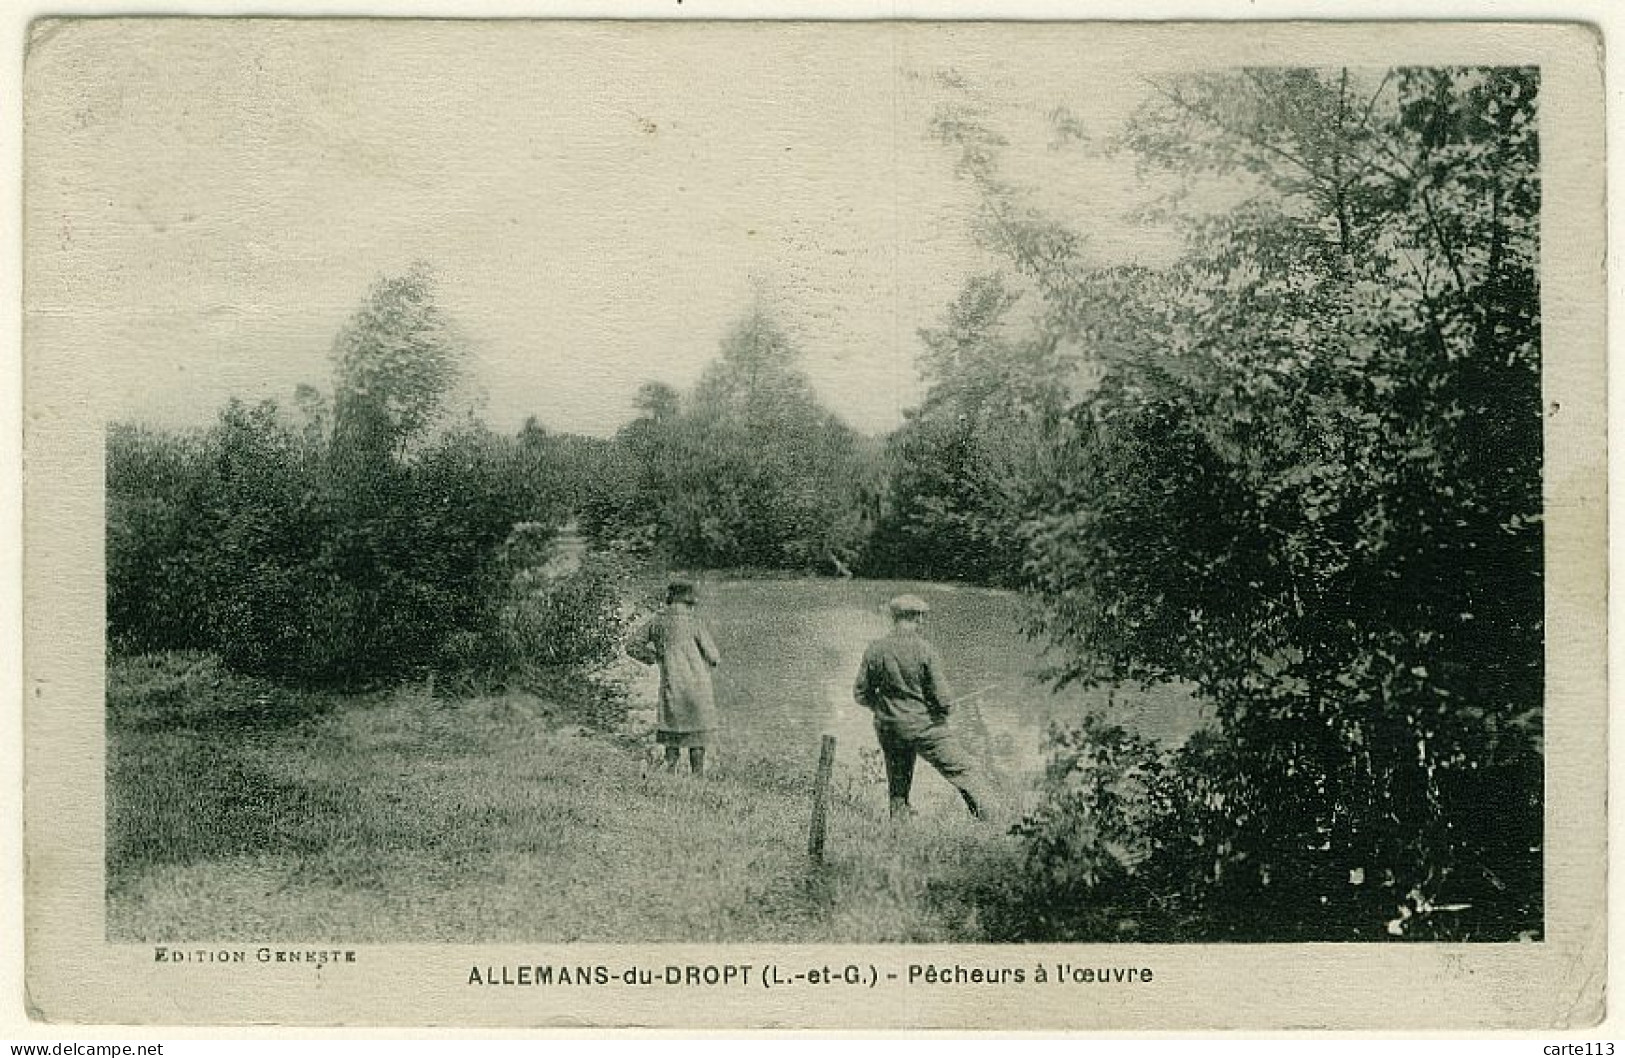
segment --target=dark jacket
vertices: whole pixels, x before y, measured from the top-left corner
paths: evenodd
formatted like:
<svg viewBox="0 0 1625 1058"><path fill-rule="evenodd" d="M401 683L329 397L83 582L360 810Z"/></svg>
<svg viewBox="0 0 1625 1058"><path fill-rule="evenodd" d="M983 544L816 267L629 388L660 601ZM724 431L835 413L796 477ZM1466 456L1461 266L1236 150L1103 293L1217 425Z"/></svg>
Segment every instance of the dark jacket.
<svg viewBox="0 0 1625 1058"><path fill-rule="evenodd" d="M918 735L946 719L951 702L939 655L933 646L914 630L898 630L870 644L865 653L854 688L855 700L873 712L876 724L904 736Z"/></svg>

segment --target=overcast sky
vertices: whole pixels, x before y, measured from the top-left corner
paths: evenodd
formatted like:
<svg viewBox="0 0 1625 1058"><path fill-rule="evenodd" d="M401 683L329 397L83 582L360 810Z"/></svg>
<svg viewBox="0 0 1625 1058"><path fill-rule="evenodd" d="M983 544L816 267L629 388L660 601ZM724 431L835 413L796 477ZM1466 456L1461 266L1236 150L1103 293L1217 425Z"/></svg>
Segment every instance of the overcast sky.
<svg viewBox="0 0 1625 1058"><path fill-rule="evenodd" d="M935 323L968 275L996 264L971 239L972 195L929 123L951 92L936 75L951 68L993 104L992 119L1010 138L1009 171L1091 232L1100 258L1164 260L1171 242L1128 215L1146 198L1130 161L1075 142L1057 150L1048 112L1063 105L1097 138L1110 133L1137 104L1167 51L1102 45L1098 27L1019 26L281 23L157 21L78 23L35 45L28 67L28 322L31 340L69 344L94 361L106 387L92 398L105 415L175 425L207 422L228 397L288 399L300 381L328 388L330 341L376 276L424 259L439 272L442 304L471 340L471 383L491 424L508 431L533 414L551 429L608 434L630 416L632 394L648 378L689 386L752 298L761 294L805 349L805 368L828 405L860 430L889 430L918 398L916 330Z"/></svg>

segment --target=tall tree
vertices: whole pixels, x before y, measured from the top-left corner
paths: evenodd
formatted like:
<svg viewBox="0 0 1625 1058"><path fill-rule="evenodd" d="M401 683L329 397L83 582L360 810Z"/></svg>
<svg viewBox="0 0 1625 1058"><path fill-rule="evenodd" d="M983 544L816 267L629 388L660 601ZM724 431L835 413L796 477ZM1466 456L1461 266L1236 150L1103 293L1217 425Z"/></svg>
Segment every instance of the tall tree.
<svg viewBox="0 0 1625 1058"><path fill-rule="evenodd" d="M1193 883L1184 900L1269 901L1281 936L1428 934L1508 936L1540 923L1542 595L1539 367L1537 73L1520 69L1406 69L1361 76L1346 71L1274 70L1201 75L1165 85L1124 136L1144 160L1199 182L1211 174L1248 194L1217 211L1185 198L1188 252L1174 267L1155 275L1090 270L1063 228L1009 204L988 211L1012 259L1086 348L1104 351L1105 382L1072 410L1078 457L1061 466L1033 527L1034 569L1044 606L1038 629L1067 649L1071 679L1184 679L1216 705L1223 737L1185 757L1187 778L1227 808L1159 840L1160 855L1199 865L1225 887ZM1240 915L1225 928L1256 928L1256 917Z"/></svg>
<svg viewBox="0 0 1625 1058"><path fill-rule="evenodd" d="M928 386L923 400L891 438L890 480L872 544L875 562L886 571L902 575L1012 585L1020 580L1025 554L1021 531L1053 450L1076 364L1037 322L1018 323L1009 316L1020 300L1001 275L972 276L947 313L942 327L921 329L920 370Z"/></svg>
<svg viewBox="0 0 1625 1058"><path fill-rule="evenodd" d="M800 368L801 351L761 301L755 301L744 317L734 324L721 343L718 357L707 367L693 393L693 409L698 416L724 418L756 430L823 415L810 383Z"/></svg>
<svg viewBox="0 0 1625 1058"><path fill-rule="evenodd" d="M869 528L875 461L855 434L822 406L800 366L800 349L760 301L724 335L718 355L686 397L660 382L645 385L638 395L639 417L620 431L617 442L639 466L635 485L599 488L590 508L594 535L635 540L646 523L667 552L677 561L710 567L741 566L800 569L836 569L855 561Z"/></svg>
<svg viewBox="0 0 1625 1058"><path fill-rule="evenodd" d="M641 418L645 418L657 424L666 424L676 418L680 411L681 397L676 388L667 383L658 381L649 381L640 386L634 402Z"/></svg>
<svg viewBox="0 0 1625 1058"><path fill-rule="evenodd" d="M400 452L406 443L437 420L459 372L463 349L448 319L436 302L432 269L420 262L401 275L379 277L364 301L335 339L332 350L336 379L334 406L335 447L345 454L383 458Z"/></svg>

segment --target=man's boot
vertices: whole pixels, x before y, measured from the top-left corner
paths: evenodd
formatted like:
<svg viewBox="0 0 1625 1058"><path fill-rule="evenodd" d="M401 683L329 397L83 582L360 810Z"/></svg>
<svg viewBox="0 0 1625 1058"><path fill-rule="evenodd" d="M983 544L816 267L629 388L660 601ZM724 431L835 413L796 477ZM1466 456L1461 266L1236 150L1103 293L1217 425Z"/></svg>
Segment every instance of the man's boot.
<svg viewBox="0 0 1625 1058"><path fill-rule="evenodd" d="M689 750L689 757L691 774L696 777L703 777L705 773L705 762L706 752L704 748L692 747Z"/></svg>
<svg viewBox="0 0 1625 1058"><path fill-rule="evenodd" d="M987 821L989 817L989 804L986 796L962 785L958 790L970 813L974 818L980 821Z"/></svg>

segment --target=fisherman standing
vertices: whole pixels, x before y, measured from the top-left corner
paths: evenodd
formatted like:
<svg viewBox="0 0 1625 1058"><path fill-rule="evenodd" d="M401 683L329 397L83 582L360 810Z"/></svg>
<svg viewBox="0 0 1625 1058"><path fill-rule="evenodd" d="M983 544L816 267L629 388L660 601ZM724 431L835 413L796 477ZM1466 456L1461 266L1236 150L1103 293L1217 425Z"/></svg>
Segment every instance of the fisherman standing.
<svg viewBox="0 0 1625 1058"><path fill-rule="evenodd" d="M854 688L855 700L873 713L876 734L885 759L891 816L896 819L912 815L909 800L916 757L922 757L958 790L973 816L985 819L990 804L984 786L962 741L946 725L952 704L937 650L921 635L921 626L929 604L915 595L901 595L888 602L894 630L868 645Z"/></svg>
<svg viewBox="0 0 1625 1058"><path fill-rule="evenodd" d="M674 771L684 748L688 750L691 775L700 776L705 772L707 746L714 741L719 724L710 671L718 665L721 656L707 629L695 613L696 593L693 583L677 580L668 587L666 610L634 631L625 648L628 655L641 662L659 666L660 678L657 742L665 747L665 767Z"/></svg>

